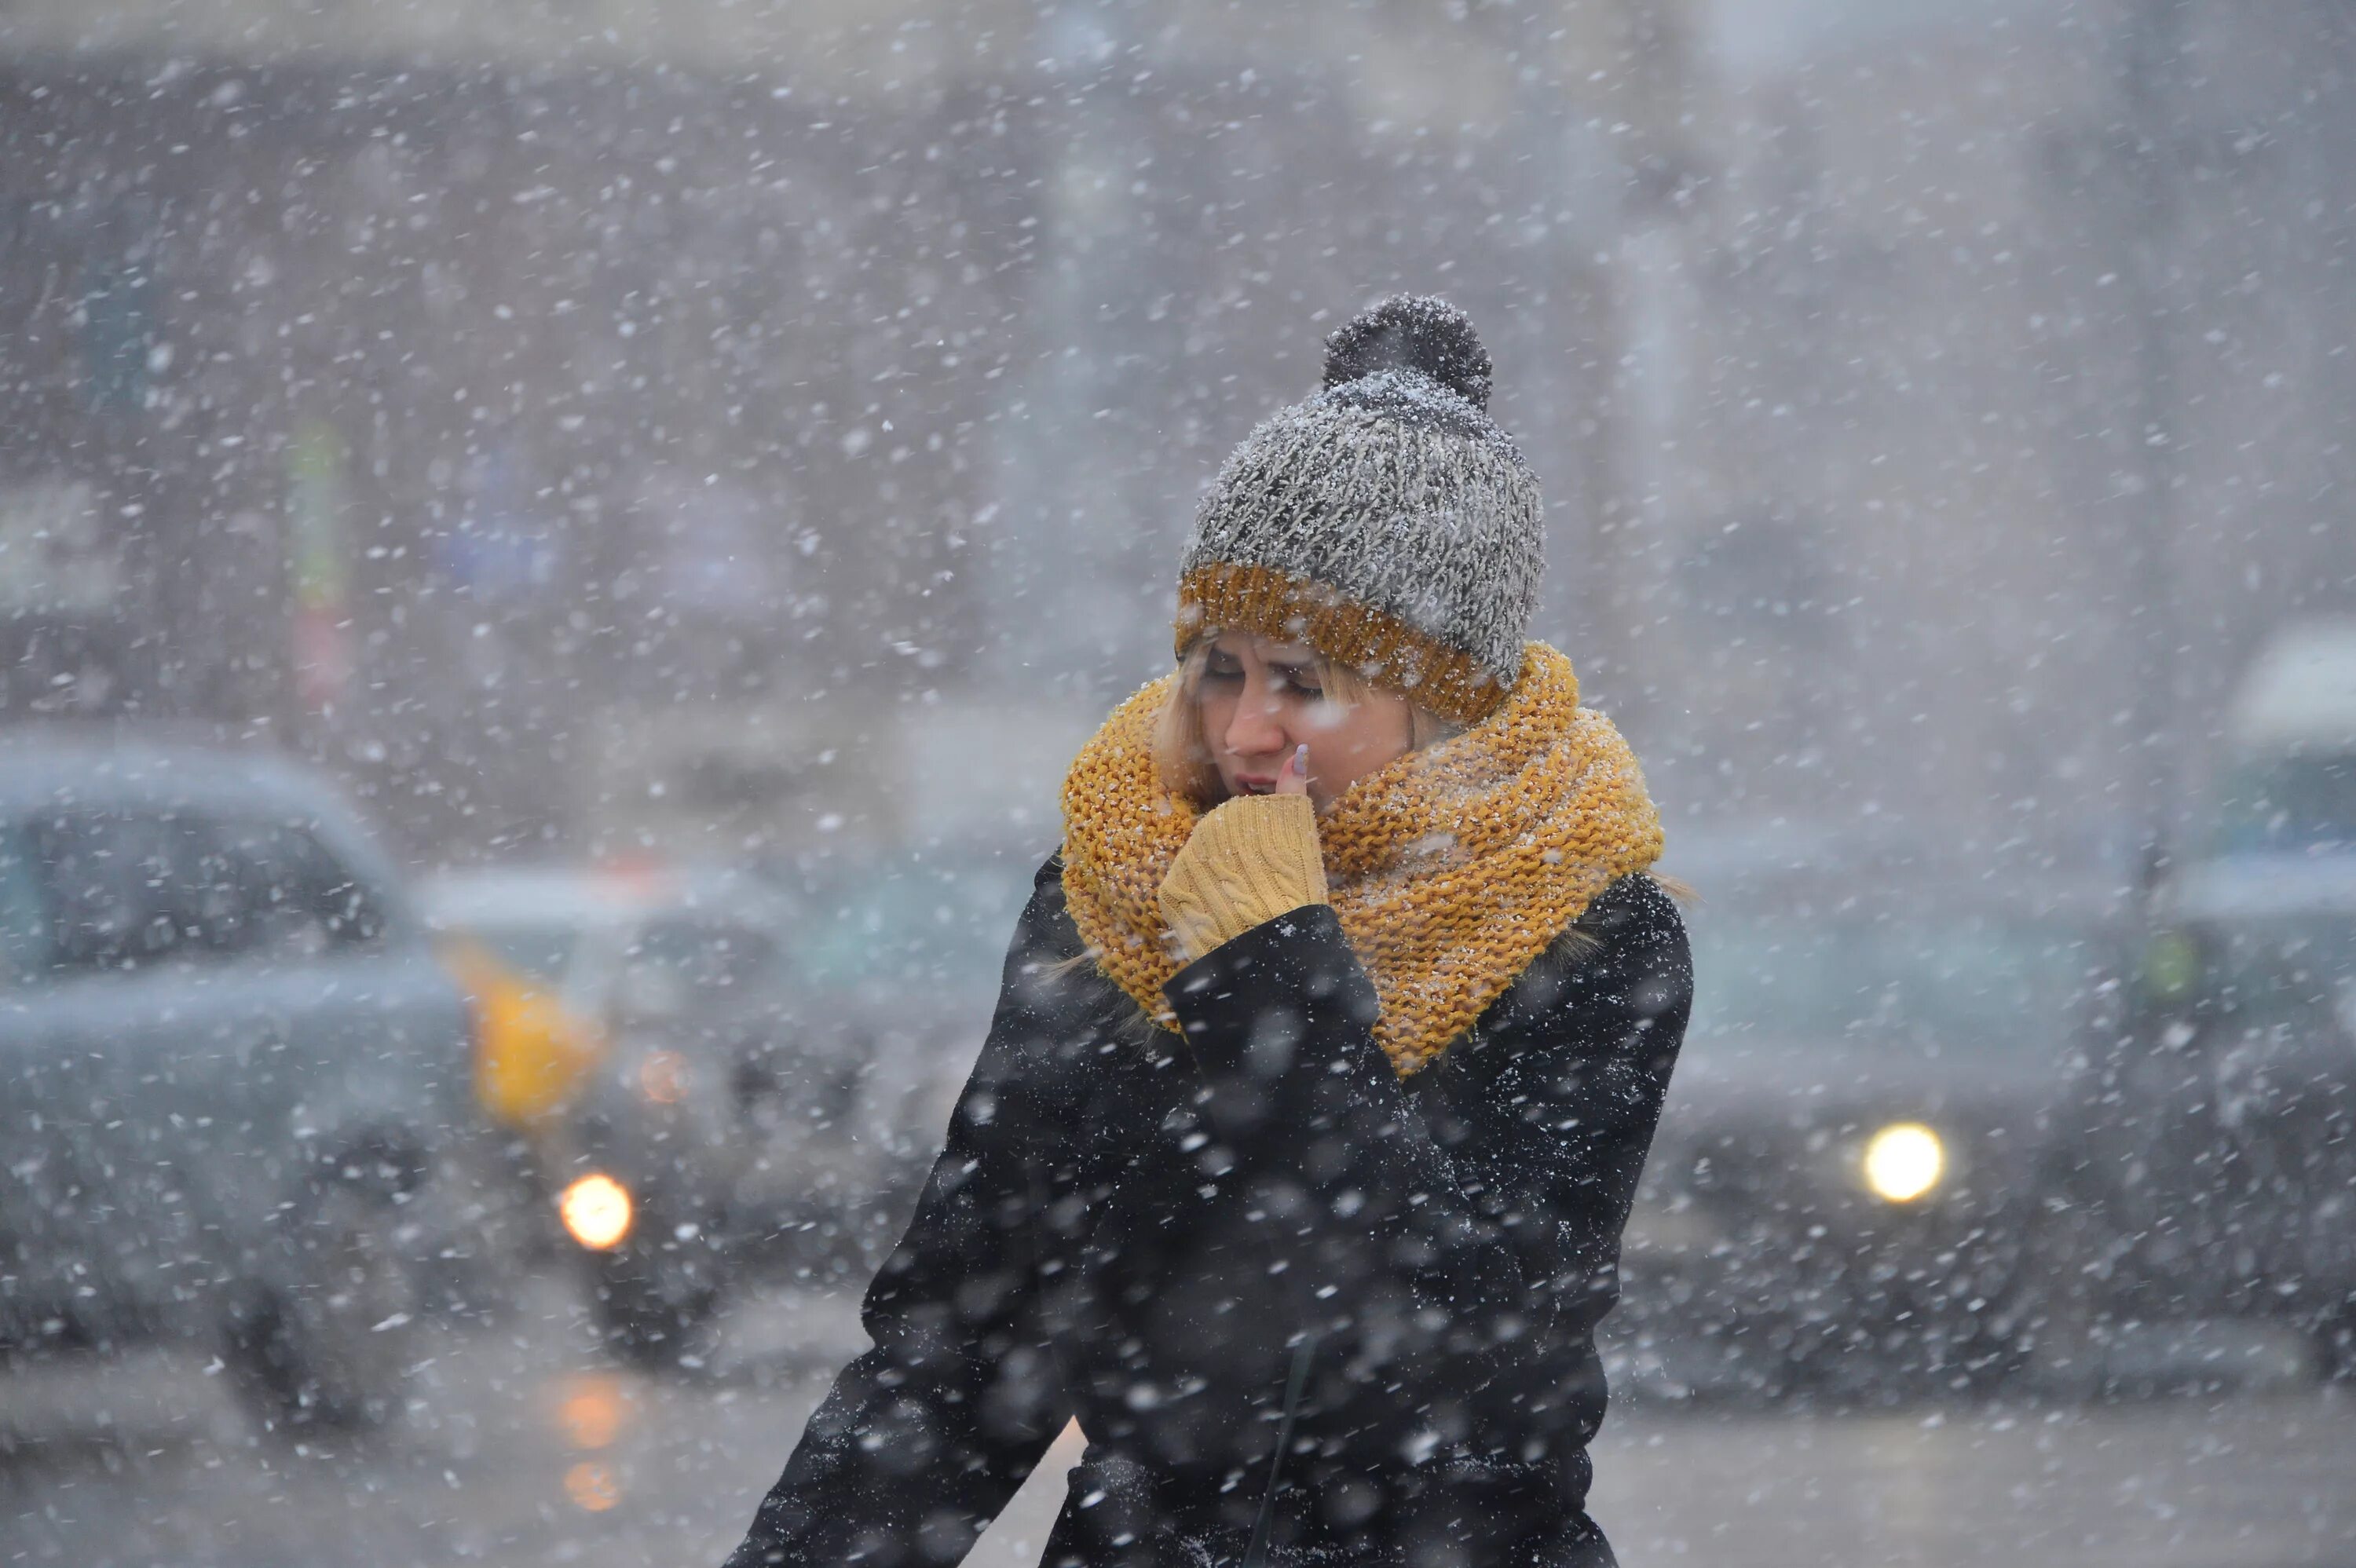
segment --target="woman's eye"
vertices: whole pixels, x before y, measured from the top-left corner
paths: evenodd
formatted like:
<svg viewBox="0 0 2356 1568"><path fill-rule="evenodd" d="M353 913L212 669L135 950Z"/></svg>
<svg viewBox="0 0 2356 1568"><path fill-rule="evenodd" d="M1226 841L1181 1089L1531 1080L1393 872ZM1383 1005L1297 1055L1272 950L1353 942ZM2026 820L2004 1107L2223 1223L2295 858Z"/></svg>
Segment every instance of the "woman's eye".
<svg viewBox="0 0 2356 1568"><path fill-rule="evenodd" d="M1322 687L1310 677L1293 673L1278 673L1274 683L1280 689L1288 690L1307 699L1314 700L1322 698L1323 694Z"/></svg>
<svg viewBox="0 0 2356 1568"><path fill-rule="evenodd" d="M1215 665L1205 668L1202 677L1205 681L1226 683L1240 680L1242 672L1239 668L1224 668Z"/></svg>

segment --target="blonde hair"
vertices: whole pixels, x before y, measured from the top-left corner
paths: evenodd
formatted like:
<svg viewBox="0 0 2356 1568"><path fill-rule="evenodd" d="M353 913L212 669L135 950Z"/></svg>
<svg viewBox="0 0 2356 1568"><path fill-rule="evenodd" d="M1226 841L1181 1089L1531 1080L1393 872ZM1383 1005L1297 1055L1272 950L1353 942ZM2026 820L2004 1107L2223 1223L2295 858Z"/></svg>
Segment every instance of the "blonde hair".
<svg viewBox="0 0 2356 1568"><path fill-rule="evenodd" d="M1204 810L1221 803L1226 795L1201 717L1199 688L1218 628L1206 628L1190 643L1179 660L1179 678L1155 723L1152 756L1162 785ZM1361 672L1319 653L1314 656L1320 683L1329 700L1354 706L1367 699L1376 688ZM1463 727L1421 706L1410 703L1409 749L1419 750L1462 731Z"/></svg>

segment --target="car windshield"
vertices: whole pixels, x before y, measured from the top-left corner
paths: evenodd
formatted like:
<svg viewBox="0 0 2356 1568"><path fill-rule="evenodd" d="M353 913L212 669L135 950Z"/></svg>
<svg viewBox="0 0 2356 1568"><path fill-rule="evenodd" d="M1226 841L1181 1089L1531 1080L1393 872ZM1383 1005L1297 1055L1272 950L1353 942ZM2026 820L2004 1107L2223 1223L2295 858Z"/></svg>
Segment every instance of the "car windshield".
<svg viewBox="0 0 2356 1568"><path fill-rule="evenodd" d="M580 944L582 931L578 925L550 923L519 923L478 925L466 932L518 972L535 981L552 984L562 976Z"/></svg>
<svg viewBox="0 0 2356 1568"><path fill-rule="evenodd" d="M664 970L694 986L722 988L748 988L775 980L783 959L778 944L768 933L740 923L685 919L658 921L648 925L630 947L627 956L634 968Z"/></svg>
<svg viewBox="0 0 2356 1568"><path fill-rule="evenodd" d="M1032 868L1012 861L944 862L898 862L830 880L808 900L809 915L797 945L801 972L815 986L846 987L878 983L906 983L960 988L994 984L1017 918L1029 894Z"/></svg>
<svg viewBox="0 0 2356 1568"><path fill-rule="evenodd" d="M778 943L768 933L744 923L701 918L659 918L644 926L623 953L616 1000L625 1015L645 1019L677 1018L695 1011L739 1008L779 986L786 976L787 961Z"/></svg>
<svg viewBox="0 0 2356 1568"><path fill-rule="evenodd" d="M2219 853L2356 851L2356 755L2334 752L2285 756L2244 763L2231 773L2220 800L2216 843Z"/></svg>
<svg viewBox="0 0 2356 1568"><path fill-rule="evenodd" d="M1704 908L1690 922L1697 984L1691 1028L1696 1034L1741 1033L1820 1039L1863 1037L1924 1040L1968 1050L2051 1049L2065 1040L2083 998L2101 977L2102 952L2087 932L2062 924L1961 916L1951 920L1746 916Z"/></svg>

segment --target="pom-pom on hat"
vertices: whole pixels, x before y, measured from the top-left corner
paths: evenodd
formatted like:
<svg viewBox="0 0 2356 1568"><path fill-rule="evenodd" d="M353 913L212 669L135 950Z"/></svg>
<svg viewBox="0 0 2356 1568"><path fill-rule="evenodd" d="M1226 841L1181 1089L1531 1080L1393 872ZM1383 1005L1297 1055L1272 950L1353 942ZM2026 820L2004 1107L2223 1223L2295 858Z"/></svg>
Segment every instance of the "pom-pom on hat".
<svg viewBox="0 0 2356 1568"><path fill-rule="evenodd" d="M1237 629L1309 646L1444 717L1469 726L1492 713L1515 682L1543 560L1542 507L1537 484L1513 441L1486 416L1492 363L1467 317L1441 299L1398 294L1357 315L1328 338L1323 390L1262 422L1231 454L1203 505L1183 559L1175 633L1181 656L1206 629Z"/></svg>

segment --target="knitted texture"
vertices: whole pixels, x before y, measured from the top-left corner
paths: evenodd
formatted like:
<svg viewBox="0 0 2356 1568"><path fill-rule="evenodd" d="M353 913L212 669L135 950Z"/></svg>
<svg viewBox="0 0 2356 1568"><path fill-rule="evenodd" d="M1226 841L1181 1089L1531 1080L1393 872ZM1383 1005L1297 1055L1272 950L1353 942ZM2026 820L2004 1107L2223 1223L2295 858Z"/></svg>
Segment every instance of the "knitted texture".
<svg viewBox="0 0 2356 1568"><path fill-rule="evenodd" d="M1262 422L1231 454L1204 502L1182 560L1176 641L1181 651L1206 627L1242 626L1281 640L1300 640L1462 723L1483 718L1516 677L1543 560L1542 505L1537 483L1512 439L1485 415L1489 359L1462 315L1438 300L1399 296L1352 320L1330 342L1326 389ZM1283 584L1283 590L1237 588L1237 581Z"/></svg>
<svg viewBox="0 0 2356 1568"><path fill-rule="evenodd" d="M1578 685L1568 658L1544 644L1529 643L1507 699L1478 725L1399 759L1353 784L1316 821L1330 901L1381 1002L1374 1035L1401 1076L1421 1069L1460 1036L1607 885L1657 860L1663 835L1636 760L1608 718L1578 705ZM1101 971L1165 1028L1173 1023L1160 989L1186 962L1167 932L1158 894L1203 814L1162 784L1151 755L1155 720L1177 686L1174 673L1148 685L1122 704L1079 752L1064 784L1064 888L1068 911Z"/></svg>
<svg viewBox="0 0 2356 1568"><path fill-rule="evenodd" d="M1328 896L1313 805L1305 795L1271 795L1232 797L1202 817L1176 856L1157 894L1164 922L1188 959L1197 958L1268 920L1309 904L1326 902Z"/></svg>

